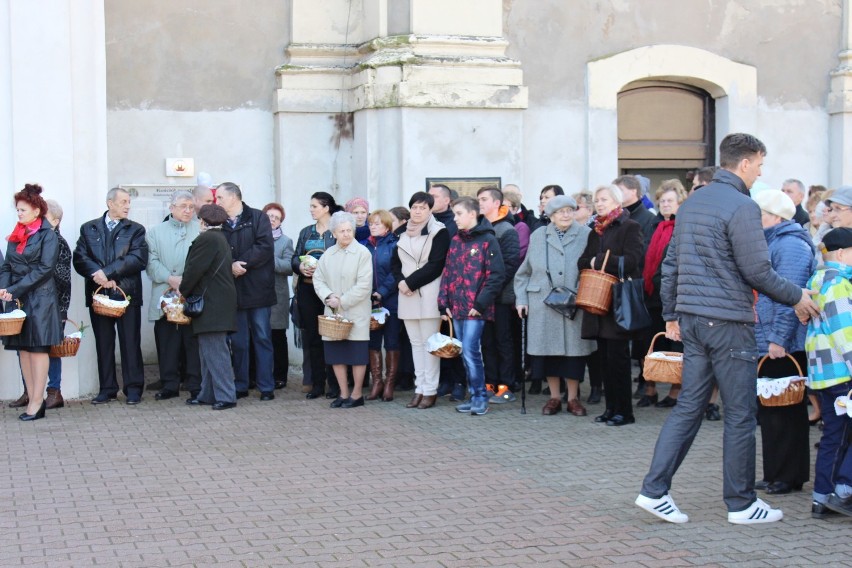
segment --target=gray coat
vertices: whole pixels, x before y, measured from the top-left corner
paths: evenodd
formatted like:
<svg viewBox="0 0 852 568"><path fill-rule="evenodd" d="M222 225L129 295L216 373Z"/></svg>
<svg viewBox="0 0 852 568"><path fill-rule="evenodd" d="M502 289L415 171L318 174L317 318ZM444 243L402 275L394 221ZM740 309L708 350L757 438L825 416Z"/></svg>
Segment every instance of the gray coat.
<svg viewBox="0 0 852 568"><path fill-rule="evenodd" d="M287 277L293 274L291 261L294 254L293 241L283 233L274 243L275 290L277 299L277 303L271 309L271 329L289 329L289 313L290 291Z"/></svg>
<svg viewBox="0 0 852 568"><path fill-rule="evenodd" d="M753 288L779 304L794 305L803 295L800 287L778 275L771 265L769 253L760 218L760 208L748 195L748 190L741 178L728 170L719 170L711 183L694 193L679 209L673 236L662 269L661 297L663 304L663 316L666 321L675 321L678 312L736 322L755 323Z"/></svg>
<svg viewBox="0 0 852 568"><path fill-rule="evenodd" d="M576 292L579 274L578 260L586 246L590 229L575 222L569 227L561 242L557 235L555 225L551 224L541 227L532 233L527 254L514 277L514 290L517 305L527 305L529 310L527 329L527 353L536 356L586 356L596 349L595 341L581 339L581 329L584 313L581 309L572 321L545 305L543 301L551 289L545 267L546 251L544 247L548 247L549 265L553 286L566 286Z"/></svg>

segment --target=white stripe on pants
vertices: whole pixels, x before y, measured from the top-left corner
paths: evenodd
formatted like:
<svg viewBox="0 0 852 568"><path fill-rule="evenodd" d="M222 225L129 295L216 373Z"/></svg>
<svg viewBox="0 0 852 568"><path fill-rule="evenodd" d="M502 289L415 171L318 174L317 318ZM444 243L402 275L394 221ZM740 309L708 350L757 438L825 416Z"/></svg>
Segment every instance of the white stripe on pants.
<svg viewBox="0 0 852 568"><path fill-rule="evenodd" d="M440 376L440 359L427 351L426 342L431 335L438 332L440 327L441 318L431 319L406 319L404 323L409 337L412 349L412 355L415 371L415 392L427 396L436 395Z"/></svg>

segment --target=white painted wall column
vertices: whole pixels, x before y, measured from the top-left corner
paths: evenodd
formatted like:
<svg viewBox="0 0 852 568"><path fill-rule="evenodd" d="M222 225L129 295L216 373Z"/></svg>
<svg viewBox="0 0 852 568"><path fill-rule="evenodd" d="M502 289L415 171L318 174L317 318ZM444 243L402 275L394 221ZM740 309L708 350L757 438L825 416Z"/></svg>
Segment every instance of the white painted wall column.
<svg viewBox="0 0 852 568"><path fill-rule="evenodd" d="M829 183L830 187L852 184L852 7L849 0L843 0L842 33L842 44L838 55L839 65L831 72L831 86L826 108L830 116L830 138Z"/></svg>
<svg viewBox="0 0 852 568"><path fill-rule="evenodd" d="M46 198L55 198L65 208L61 231L73 249L81 223L102 213L107 186L106 131L106 86L103 0L98 0L0 0L0 122L9 126L0 133L0 177L7 194L0 197L0 231L11 231L15 221L14 208L9 202L12 188L19 189L27 182L36 182L44 186ZM89 332L76 358L63 358L62 392L67 397L86 395L97 390L97 371L93 337ZM0 372L6 379L0 383L0 399L16 398L22 390L19 382L11 378L19 375L18 363L13 353L0 353ZM69 317L79 322L90 320L83 299L83 280L75 276L72 281L72 301Z"/></svg>

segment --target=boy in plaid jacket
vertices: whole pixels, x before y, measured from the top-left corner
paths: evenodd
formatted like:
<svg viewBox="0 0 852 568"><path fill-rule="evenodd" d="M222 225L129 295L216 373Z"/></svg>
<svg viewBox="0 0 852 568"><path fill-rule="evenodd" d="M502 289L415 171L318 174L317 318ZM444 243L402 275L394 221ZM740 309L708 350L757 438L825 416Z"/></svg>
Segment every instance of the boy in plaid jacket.
<svg viewBox="0 0 852 568"><path fill-rule="evenodd" d="M812 297L820 309L820 316L809 323L805 346L808 357L808 386L817 393L821 404L824 427L816 460L812 512L813 518L822 518L839 513L852 516L852 451L847 451L852 430L852 421L846 414L838 415L834 410L835 399L848 393L852 379L852 260L852 228L836 228L826 234L822 244L825 265L817 268L807 287L817 293Z"/></svg>

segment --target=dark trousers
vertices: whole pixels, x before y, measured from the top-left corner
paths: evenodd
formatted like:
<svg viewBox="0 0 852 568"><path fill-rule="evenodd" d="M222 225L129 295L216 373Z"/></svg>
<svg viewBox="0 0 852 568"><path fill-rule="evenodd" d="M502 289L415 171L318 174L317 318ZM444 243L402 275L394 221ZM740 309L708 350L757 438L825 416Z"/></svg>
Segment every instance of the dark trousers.
<svg viewBox="0 0 852 568"><path fill-rule="evenodd" d="M310 381L313 393L323 393L327 379L329 383L329 392L335 392L338 387L333 373L327 373L324 355L324 348L322 338L319 334L317 316L324 314L324 304L317 296L311 284L306 284L300 280L298 290L298 306L302 323L302 346L304 357L310 361ZM334 381L333 386L330 381Z"/></svg>
<svg viewBox="0 0 852 568"><path fill-rule="evenodd" d="M167 321L165 316L155 322L154 327L158 357L158 364L160 375L164 390L179 392L181 380L181 370L183 370L186 389L196 395L201 387L201 374L197 340L192 331L191 325L179 325Z"/></svg>
<svg viewBox="0 0 852 568"><path fill-rule="evenodd" d="M121 318L113 318L96 314L91 307L89 309L91 324L95 340L100 388L99 392L114 396L119 390L116 374L115 349L115 334L117 329L118 334L124 394L141 394L144 387L144 372L141 349L141 306L130 304Z"/></svg>
<svg viewBox="0 0 852 568"><path fill-rule="evenodd" d="M649 498L659 498L668 493L672 479L688 452L701 424L714 387L718 386L724 409L723 458L723 496L729 512L736 512L748 509L756 499L754 488L756 453L756 419L757 405L755 385L758 355L754 332L754 324L721 320L687 314L680 314L680 329L684 347L682 386L677 405L672 408L658 438L650 468L644 480L641 493Z"/></svg>
<svg viewBox="0 0 852 568"><path fill-rule="evenodd" d="M282 381L287 379L289 368L289 347L287 337L287 329L272 329L271 334L273 346L273 376L276 381Z"/></svg>
<svg viewBox="0 0 852 568"><path fill-rule="evenodd" d="M629 340L603 339L598 339L598 353L600 368L603 374L603 384L606 403L606 409L614 415L621 415L628 418L633 416L632 399L630 345Z"/></svg>
<svg viewBox="0 0 852 568"><path fill-rule="evenodd" d="M496 385L513 385L519 378L514 374L517 357L517 348L514 342L511 318L512 312L512 306L507 304L495 304L495 318L492 322L486 320L481 343L485 370L486 382L492 382Z"/></svg>

